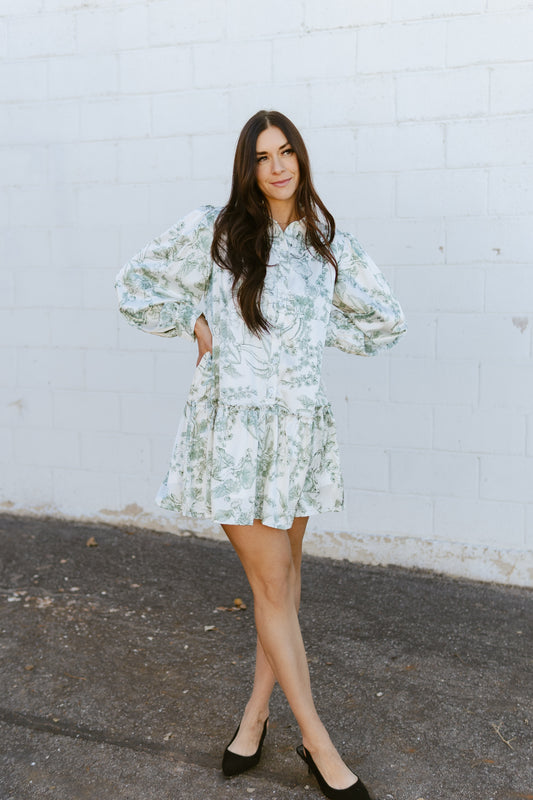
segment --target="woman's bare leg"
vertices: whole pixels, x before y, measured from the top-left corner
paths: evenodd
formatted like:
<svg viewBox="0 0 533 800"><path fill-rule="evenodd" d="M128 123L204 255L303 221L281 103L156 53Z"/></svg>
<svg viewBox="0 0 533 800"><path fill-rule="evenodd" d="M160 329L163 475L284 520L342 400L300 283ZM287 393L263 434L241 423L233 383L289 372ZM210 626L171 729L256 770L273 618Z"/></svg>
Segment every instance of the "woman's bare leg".
<svg viewBox="0 0 533 800"><path fill-rule="evenodd" d="M300 727L304 746L310 752L325 780L335 788L346 788L354 782L354 775L342 761L317 713L312 696L307 660L294 601L297 583L288 532L266 526L257 520L251 526L223 525L224 529L241 560L253 592L256 627L264 654L286 697Z"/></svg>
<svg viewBox="0 0 533 800"><path fill-rule="evenodd" d="M255 671L253 688L241 721L238 734L232 742L228 749L235 753L246 756L251 755L256 752L261 735L265 719L269 716L269 702L276 680L267 658L262 647L259 637L257 637ZM308 517L297 517L288 531L292 558L296 579L295 584L294 601L297 614L300 606L302 545Z"/></svg>

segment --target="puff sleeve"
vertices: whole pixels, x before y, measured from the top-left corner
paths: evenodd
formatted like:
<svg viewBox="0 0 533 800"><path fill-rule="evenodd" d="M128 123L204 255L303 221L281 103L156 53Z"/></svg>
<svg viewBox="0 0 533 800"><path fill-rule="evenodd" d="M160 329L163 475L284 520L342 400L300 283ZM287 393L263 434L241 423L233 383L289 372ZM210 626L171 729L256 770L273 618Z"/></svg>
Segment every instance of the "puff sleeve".
<svg viewBox="0 0 533 800"><path fill-rule="evenodd" d="M366 356L374 355L381 350L392 347L405 332L407 328L402 310L398 302L393 296L388 282L354 236L342 233L343 240L340 252L337 256L338 266L338 277L334 289L333 302L326 337L326 346L332 346L349 353Z"/></svg>
<svg viewBox="0 0 533 800"><path fill-rule="evenodd" d="M212 265L210 253L213 225L213 208L206 206L192 212L147 245L122 267L115 282L120 311L129 323L149 333L166 337L179 336L193 340L195 321L201 313L200 304L209 283Z"/></svg>

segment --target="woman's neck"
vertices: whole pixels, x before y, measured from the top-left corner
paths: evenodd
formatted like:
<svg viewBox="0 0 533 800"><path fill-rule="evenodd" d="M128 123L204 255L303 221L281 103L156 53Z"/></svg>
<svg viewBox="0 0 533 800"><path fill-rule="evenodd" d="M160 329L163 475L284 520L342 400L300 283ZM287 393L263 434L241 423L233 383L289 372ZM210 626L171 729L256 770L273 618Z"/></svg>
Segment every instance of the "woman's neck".
<svg viewBox="0 0 533 800"><path fill-rule="evenodd" d="M293 222L298 220L300 216L295 205L293 204L289 207L285 204L275 205L271 204L270 209L272 218L278 223L283 231Z"/></svg>

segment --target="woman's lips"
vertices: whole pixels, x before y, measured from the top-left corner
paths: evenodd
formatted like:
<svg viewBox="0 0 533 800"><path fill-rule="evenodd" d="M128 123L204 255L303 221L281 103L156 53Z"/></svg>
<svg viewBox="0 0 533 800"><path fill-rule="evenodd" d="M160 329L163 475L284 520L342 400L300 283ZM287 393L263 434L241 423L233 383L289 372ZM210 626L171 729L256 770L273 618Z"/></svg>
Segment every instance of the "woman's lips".
<svg viewBox="0 0 533 800"><path fill-rule="evenodd" d="M284 186L290 182L291 178L289 178L282 181L274 182L272 182L272 185L279 187L280 187Z"/></svg>

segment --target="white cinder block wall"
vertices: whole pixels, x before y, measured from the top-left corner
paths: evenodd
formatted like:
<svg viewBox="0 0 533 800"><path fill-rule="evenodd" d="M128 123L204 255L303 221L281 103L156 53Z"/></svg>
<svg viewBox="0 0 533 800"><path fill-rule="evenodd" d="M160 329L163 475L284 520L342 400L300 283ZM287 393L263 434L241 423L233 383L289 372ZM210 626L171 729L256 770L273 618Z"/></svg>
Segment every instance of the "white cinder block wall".
<svg viewBox="0 0 533 800"><path fill-rule="evenodd" d="M469 577L518 584L533 583L533 188L533 3L523 0L271 0L265 8L248 0L3 0L0 10L1 174L2 277L1 282L1 507L8 511L54 514L218 535L216 525L183 521L155 506L153 499L166 466L194 363L194 348L181 340L151 337L127 326L118 314L112 281L122 263L184 213L202 203L223 203L227 197L235 137L247 118L261 107L274 107L292 116L309 143L318 189L343 228L355 232L391 281L407 313L411 332L390 355L367 360L328 351L324 372L337 419L346 479L346 512L311 519L308 551L369 562L421 567Z"/></svg>

